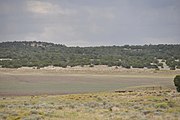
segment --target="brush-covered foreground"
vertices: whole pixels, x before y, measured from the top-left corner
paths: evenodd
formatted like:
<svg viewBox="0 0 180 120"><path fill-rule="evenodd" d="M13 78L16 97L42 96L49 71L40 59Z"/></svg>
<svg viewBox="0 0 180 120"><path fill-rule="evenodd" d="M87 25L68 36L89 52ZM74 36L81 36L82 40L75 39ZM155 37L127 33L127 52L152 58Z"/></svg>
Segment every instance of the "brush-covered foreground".
<svg viewBox="0 0 180 120"><path fill-rule="evenodd" d="M170 90L171 91L163 90L144 90L139 91L120 93L108 92L98 93L76 94L67 95L47 96L46 95L42 96L22 96L14 97L16 96L0 97L0 119L3 120L16 120L20 119L25 120L39 120L43 119L48 120L50 119L55 120L122 120L120 119L127 120L145 120L149 119L154 120L180 120L180 94L174 91Z"/></svg>

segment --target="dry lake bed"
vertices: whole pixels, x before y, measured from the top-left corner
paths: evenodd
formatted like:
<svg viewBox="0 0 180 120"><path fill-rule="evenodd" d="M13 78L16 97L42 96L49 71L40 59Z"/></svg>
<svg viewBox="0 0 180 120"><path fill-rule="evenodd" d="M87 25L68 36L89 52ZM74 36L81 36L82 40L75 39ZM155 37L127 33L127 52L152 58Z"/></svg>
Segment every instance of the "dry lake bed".
<svg viewBox="0 0 180 120"><path fill-rule="evenodd" d="M53 70L31 70L1 69L0 74L0 96L9 95L31 95L54 94L61 94L84 93L94 92L109 91L114 91L120 89L130 89L138 87L155 86L161 86L167 88L174 89L173 77L180 71L171 72L163 71L141 71L129 70L125 71L109 70L99 73L93 70L86 71L86 69L79 72L78 70L61 70L57 71Z"/></svg>

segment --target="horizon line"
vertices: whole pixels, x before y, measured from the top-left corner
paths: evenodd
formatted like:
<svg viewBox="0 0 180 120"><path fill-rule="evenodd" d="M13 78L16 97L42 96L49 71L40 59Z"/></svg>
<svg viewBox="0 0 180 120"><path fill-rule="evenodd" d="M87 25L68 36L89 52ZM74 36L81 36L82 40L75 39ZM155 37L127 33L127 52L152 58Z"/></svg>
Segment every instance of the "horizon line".
<svg viewBox="0 0 180 120"><path fill-rule="evenodd" d="M158 45L180 45L180 43L161 43L155 44L151 43L143 44L129 44L117 45L113 44L115 45L96 45L92 46L94 45L84 46L72 45L68 45L60 43L51 42L47 41L33 40L15 40L13 41L10 40L6 41L0 41L0 43L6 43L10 42L8 43L12 42L10 43L17 42L39 42L52 44L59 45L63 45L67 47L110 47L117 46L115 47L129 46L144 46L148 45L146 46L155 45L155 46Z"/></svg>

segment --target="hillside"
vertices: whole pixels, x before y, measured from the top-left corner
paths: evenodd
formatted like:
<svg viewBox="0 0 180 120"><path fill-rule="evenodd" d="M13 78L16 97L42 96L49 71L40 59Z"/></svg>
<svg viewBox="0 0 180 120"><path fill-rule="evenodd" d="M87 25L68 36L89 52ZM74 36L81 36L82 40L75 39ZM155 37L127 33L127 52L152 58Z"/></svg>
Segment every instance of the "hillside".
<svg viewBox="0 0 180 120"><path fill-rule="evenodd" d="M142 46L138 45L128 46L130 45L118 46L110 46L88 47L68 47L64 45L43 42L29 41L31 42L24 41L20 42L14 41L16 42L4 42L0 43L0 66L4 68L18 68L24 66L31 67L35 67L39 68L52 65L53 66L65 67L69 66L73 67L74 66L80 66L89 65L91 68L95 65L108 65L109 67L114 66L120 66L126 68L131 68L129 67L138 68L145 68L143 67L159 69L157 68L163 68L167 65L171 69L180 69L180 44L174 45L168 45L164 44L156 45L144 45Z"/></svg>

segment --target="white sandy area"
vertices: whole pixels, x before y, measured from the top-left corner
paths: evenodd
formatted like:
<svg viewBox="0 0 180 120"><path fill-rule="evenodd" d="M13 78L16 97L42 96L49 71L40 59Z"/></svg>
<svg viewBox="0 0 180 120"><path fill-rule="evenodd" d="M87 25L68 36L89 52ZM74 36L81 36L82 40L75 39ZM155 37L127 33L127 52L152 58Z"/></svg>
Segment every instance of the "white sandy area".
<svg viewBox="0 0 180 120"><path fill-rule="evenodd" d="M87 75L85 74L94 75L119 75L129 77L129 76L136 77L144 77L142 76L151 77L169 77L173 78L175 76L179 74L180 76L180 70L161 70L149 69L145 69L133 68L129 69L118 67L119 68L114 67L116 66L110 67L103 65L96 65L98 66L91 67L87 66L81 67L82 66L69 67L69 66L66 68L50 66L38 69L31 67L24 67L16 69L6 68L0 68L0 74L16 74L27 75L25 74L32 75L63 75L67 74L76 75L83 75L81 74Z"/></svg>

